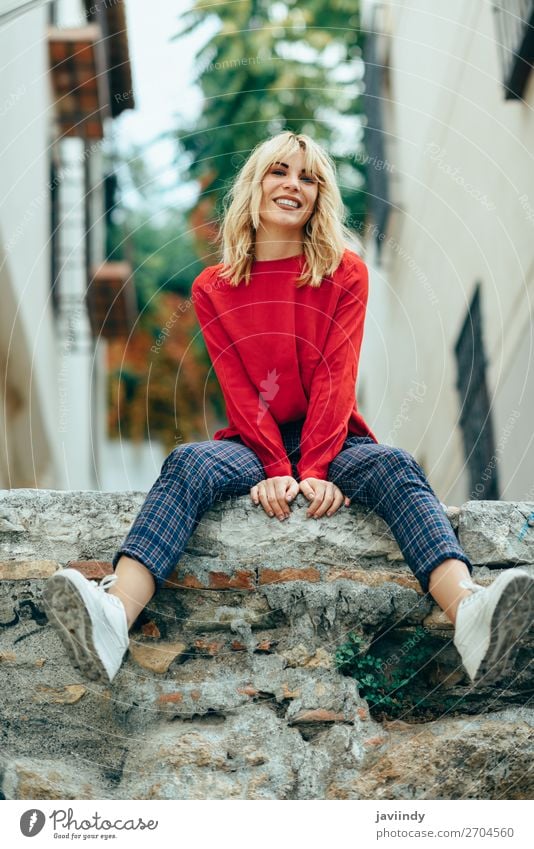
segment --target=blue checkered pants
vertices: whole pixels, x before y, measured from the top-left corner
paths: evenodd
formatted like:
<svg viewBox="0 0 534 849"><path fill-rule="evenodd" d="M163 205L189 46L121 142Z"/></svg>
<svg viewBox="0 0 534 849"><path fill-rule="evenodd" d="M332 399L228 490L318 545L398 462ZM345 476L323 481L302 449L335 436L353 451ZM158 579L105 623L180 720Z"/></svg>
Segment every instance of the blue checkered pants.
<svg viewBox="0 0 534 849"><path fill-rule="evenodd" d="M122 553L144 564L152 572L158 590L178 563L190 537L198 525L203 513L216 501L249 493L251 487L266 477L263 467L255 453L237 436L228 439L186 443L174 449L165 460L158 478L152 487L124 542L112 559L114 569ZM430 573L445 559L454 558L465 562L471 573L472 565L460 545L440 503L417 462L407 451L384 444L377 444L369 437L348 436L341 451L330 464L327 478L338 486L344 495L376 512L390 527L404 558L427 593ZM292 474L298 480L296 466L300 456L299 441L303 421L282 424L280 431L292 468ZM327 516L318 521L330 521Z"/></svg>

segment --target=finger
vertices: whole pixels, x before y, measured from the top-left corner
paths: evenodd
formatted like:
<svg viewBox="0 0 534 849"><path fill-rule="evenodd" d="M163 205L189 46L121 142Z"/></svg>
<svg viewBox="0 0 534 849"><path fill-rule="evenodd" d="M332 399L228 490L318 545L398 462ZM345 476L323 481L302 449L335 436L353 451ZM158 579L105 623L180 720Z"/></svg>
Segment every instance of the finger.
<svg viewBox="0 0 534 849"><path fill-rule="evenodd" d="M324 497L325 493L326 487L318 485L315 490L315 496L308 508L307 515L309 517L314 516L316 511L323 502Z"/></svg>
<svg viewBox="0 0 534 849"><path fill-rule="evenodd" d="M275 509L276 516L282 520L288 518L290 515L290 510L286 498L286 482L282 477L273 482L276 501L277 510Z"/></svg>
<svg viewBox="0 0 534 849"><path fill-rule="evenodd" d="M351 499L347 497L345 497L345 507L349 507L351 503Z"/></svg>
<svg viewBox="0 0 534 849"><path fill-rule="evenodd" d="M304 494L307 499L309 500L313 498L315 494L314 490L310 483L306 481L302 481L299 486L300 491Z"/></svg>
<svg viewBox="0 0 534 849"><path fill-rule="evenodd" d="M344 497L342 493L338 489L335 494L334 500L328 511L326 515L329 516L333 515L339 508L344 501Z"/></svg>
<svg viewBox="0 0 534 849"><path fill-rule="evenodd" d="M335 495L335 488L333 484L329 482L325 487L323 500L315 512L315 518L321 518L329 510L332 505L334 501Z"/></svg>
<svg viewBox="0 0 534 849"><path fill-rule="evenodd" d="M286 501L290 501L294 500L299 492L299 486L298 482L293 479L292 480L286 492Z"/></svg>
<svg viewBox="0 0 534 849"><path fill-rule="evenodd" d="M274 514L268 499L268 493L267 486L265 480L258 485L258 490L259 500L264 510L269 516L273 516Z"/></svg>
<svg viewBox="0 0 534 849"><path fill-rule="evenodd" d="M266 484L267 492L267 498L270 510L269 511L270 516L275 516L279 519L284 517L284 512L279 503L279 497L274 482L270 479L268 479ZM283 506L287 509L287 505ZM283 493L282 498L283 500Z"/></svg>
<svg viewBox="0 0 534 849"><path fill-rule="evenodd" d="M315 507L319 504L322 499L322 490L320 482L316 481L312 484L309 480L302 480L299 485L300 490L303 493L310 503L307 511L307 517L311 516L311 509L315 502Z"/></svg>
<svg viewBox="0 0 534 849"><path fill-rule="evenodd" d="M259 504L258 488L257 484L250 489L250 496L254 504L257 505Z"/></svg>

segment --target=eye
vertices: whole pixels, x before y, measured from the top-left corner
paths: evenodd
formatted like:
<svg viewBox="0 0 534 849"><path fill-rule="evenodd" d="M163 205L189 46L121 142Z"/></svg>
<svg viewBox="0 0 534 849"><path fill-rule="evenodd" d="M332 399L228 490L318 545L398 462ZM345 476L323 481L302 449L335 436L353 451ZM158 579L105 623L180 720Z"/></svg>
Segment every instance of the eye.
<svg viewBox="0 0 534 849"><path fill-rule="evenodd" d="M311 184L315 183L316 181L314 177L309 175L302 175L301 179L306 181L310 183Z"/></svg>
<svg viewBox="0 0 534 849"><path fill-rule="evenodd" d="M279 175L277 174L285 175L285 171L281 169L273 169L271 173L275 174Z"/></svg>

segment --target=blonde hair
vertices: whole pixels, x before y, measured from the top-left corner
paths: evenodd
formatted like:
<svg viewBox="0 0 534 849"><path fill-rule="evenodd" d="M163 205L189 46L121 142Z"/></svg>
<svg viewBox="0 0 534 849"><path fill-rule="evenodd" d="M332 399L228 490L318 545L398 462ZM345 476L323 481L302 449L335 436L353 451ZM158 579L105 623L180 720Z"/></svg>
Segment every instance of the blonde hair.
<svg viewBox="0 0 534 849"><path fill-rule="evenodd" d="M283 161L284 157L303 150L305 172L314 175L318 182L318 193L314 211L306 224L303 249L305 261L301 274L296 281L297 285L307 285L319 287L323 278L333 273L339 265L344 251L351 239L350 231L344 225L345 211L336 179L336 167L330 156L309 136L286 131L279 134L257 145L241 169L225 199L225 209L218 237L222 247L222 260L224 267L219 276L229 279L230 285L237 286L243 279L248 287L254 256L255 233L260 223L259 211L262 194L262 182L265 175L274 162Z"/></svg>

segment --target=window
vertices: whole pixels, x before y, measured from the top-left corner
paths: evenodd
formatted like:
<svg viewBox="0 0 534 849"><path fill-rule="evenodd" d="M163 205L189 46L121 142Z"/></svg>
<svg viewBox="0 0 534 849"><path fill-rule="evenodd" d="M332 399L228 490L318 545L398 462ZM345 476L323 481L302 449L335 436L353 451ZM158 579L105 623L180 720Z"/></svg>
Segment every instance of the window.
<svg viewBox="0 0 534 849"><path fill-rule="evenodd" d="M534 61L534 0L503 0L493 4L496 29L496 35L500 58L502 76L505 92L505 99L521 99L525 90L530 72Z"/></svg>
<svg viewBox="0 0 534 849"><path fill-rule="evenodd" d="M462 430L466 464L469 472L470 500L499 499L497 468L490 406L486 380L486 361L484 351L482 332L481 299L481 287L478 283L455 348L457 364L457 386L460 396L460 425Z"/></svg>
<svg viewBox="0 0 534 849"><path fill-rule="evenodd" d="M57 7L58 5L57 0L52 0L48 5L48 22L50 26L58 26L58 11Z"/></svg>
<svg viewBox="0 0 534 849"><path fill-rule="evenodd" d="M367 157L366 177L367 207L375 228L375 238L378 256L382 247L381 234L385 234L390 210L389 176L387 167L383 107L384 90L387 85L386 70L379 56L377 27L375 14L372 25L364 32L363 58L365 67L365 90L363 96L364 111L367 119L364 136Z"/></svg>
<svg viewBox="0 0 534 849"><path fill-rule="evenodd" d="M50 247L51 299L54 315L57 316L59 309L59 280L60 276L59 251L59 181L60 183L58 164L56 160L56 153L53 147L50 162Z"/></svg>

